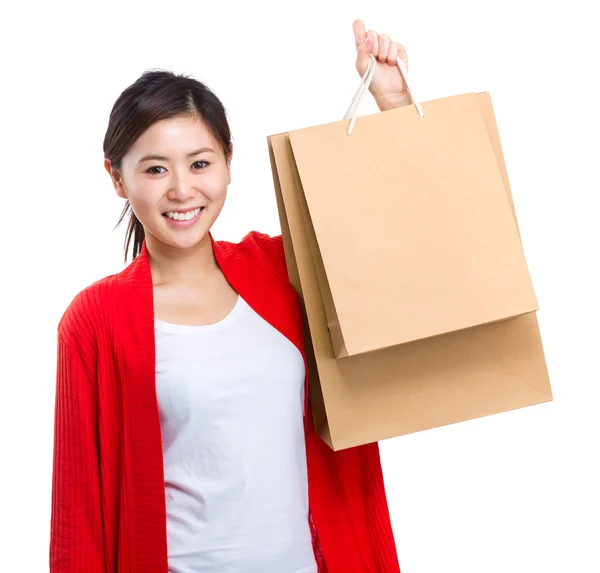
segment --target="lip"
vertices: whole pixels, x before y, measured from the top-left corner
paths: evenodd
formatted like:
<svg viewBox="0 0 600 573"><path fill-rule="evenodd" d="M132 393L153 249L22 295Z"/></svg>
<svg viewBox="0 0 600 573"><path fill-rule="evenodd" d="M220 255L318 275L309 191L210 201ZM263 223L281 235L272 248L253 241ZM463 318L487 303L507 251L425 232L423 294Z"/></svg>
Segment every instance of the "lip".
<svg viewBox="0 0 600 573"><path fill-rule="evenodd" d="M205 209L206 208L202 207L201 208L198 214L192 218L188 220L175 220L170 218L163 214L163 218L165 219L168 224L175 228L185 228L189 227L193 225L198 221ZM171 211L174 212L187 212L185 211ZM186 210L189 211L190 209Z"/></svg>

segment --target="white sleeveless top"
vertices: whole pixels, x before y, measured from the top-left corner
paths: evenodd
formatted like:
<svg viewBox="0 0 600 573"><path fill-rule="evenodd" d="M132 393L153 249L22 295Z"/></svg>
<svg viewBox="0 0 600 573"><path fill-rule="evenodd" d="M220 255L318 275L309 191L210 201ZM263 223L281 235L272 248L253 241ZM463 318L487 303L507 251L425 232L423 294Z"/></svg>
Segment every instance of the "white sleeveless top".
<svg viewBox="0 0 600 573"><path fill-rule="evenodd" d="M239 297L233 311L220 322L205 326L186 326L155 320L156 352L156 380L162 435L166 496L169 573L317 573L308 521L308 491L303 416L305 368L302 356L294 345L253 310L243 298Z"/></svg>

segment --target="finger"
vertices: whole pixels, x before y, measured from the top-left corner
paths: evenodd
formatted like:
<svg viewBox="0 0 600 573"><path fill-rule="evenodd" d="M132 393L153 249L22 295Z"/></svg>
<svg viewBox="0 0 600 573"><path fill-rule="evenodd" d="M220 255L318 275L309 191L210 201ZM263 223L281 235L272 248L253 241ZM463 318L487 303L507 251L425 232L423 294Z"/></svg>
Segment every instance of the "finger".
<svg viewBox="0 0 600 573"><path fill-rule="evenodd" d="M357 48L356 63L356 68L361 76L365 73L369 63L370 56L369 54L372 48L373 44L372 37L365 36L363 40L359 43ZM368 39L372 40L369 42L365 41Z"/></svg>
<svg viewBox="0 0 600 573"><path fill-rule="evenodd" d="M408 73L408 62L407 53L404 46L400 44L396 44L398 45L398 56L400 57L404 64L406 70Z"/></svg>
<svg viewBox="0 0 600 573"><path fill-rule="evenodd" d="M353 22L352 26L354 34L355 40L355 47L358 47L358 45L365 36L365 26L362 20L358 19Z"/></svg>
<svg viewBox="0 0 600 573"><path fill-rule="evenodd" d="M387 63L392 66L396 66L396 62L399 52L399 44L392 42L389 48L388 54L387 57Z"/></svg>
<svg viewBox="0 0 600 573"><path fill-rule="evenodd" d="M401 44L394 42L391 46L388 54L388 58L387 62L391 65L396 65L396 61L399 56L402 61L408 73L408 63L407 56L405 48Z"/></svg>
<svg viewBox="0 0 600 573"><path fill-rule="evenodd" d="M371 38L370 50L369 51L376 59L378 54L379 49L378 34L373 30L369 30L369 32L367 32L367 37Z"/></svg>
<svg viewBox="0 0 600 573"><path fill-rule="evenodd" d="M390 37L382 33L379 37L379 51L377 57L380 63L387 63L388 59L388 53L390 48L391 42L392 44Z"/></svg>

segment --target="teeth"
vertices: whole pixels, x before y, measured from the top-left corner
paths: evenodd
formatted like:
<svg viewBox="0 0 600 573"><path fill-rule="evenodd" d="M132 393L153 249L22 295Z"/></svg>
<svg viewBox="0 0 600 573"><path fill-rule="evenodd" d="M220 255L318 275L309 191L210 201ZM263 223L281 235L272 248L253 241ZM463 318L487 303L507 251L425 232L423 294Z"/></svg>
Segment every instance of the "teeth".
<svg viewBox="0 0 600 573"><path fill-rule="evenodd" d="M176 220L188 220L194 217L200 212L201 208L197 208L189 212L184 213L172 212L167 212L166 215L169 218Z"/></svg>

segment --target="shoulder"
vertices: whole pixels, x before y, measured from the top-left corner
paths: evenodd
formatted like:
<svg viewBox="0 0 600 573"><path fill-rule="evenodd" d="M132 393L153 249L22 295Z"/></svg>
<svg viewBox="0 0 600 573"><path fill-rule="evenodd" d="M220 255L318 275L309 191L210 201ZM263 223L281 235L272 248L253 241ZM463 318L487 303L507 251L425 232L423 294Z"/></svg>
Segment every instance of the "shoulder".
<svg viewBox="0 0 600 573"><path fill-rule="evenodd" d="M114 289L116 275L112 274L102 278L85 287L74 296L60 318L57 329L58 335L67 346L85 346L94 339L100 325L102 317L106 312L111 295Z"/></svg>
<svg viewBox="0 0 600 573"><path fill-rule="evenodd" d="M274 259L285 260L282 235L273 236L257 231L252 231L245 235L241 242L237 245L241 248L252 252L258 256L268 257Z"/></svg>
<svg viewBox="0 0 600 573"><path fill-rule="evenodd" d="M216 242L222 247L233 249L238 252L254 256L258 256L272 254L279 252L283 253L283 243L281 235L273 236L257 231L250 231L243 237L241 241L237 243L221 240Z"/></svg>
<svg viewBox="0 0 600 573"><path fill-rule="evenodd" d="M281 235L273 236L256 231L251 231L245 235L239 243L234 243L226 241L218 241L219 245L225 249L234 252L238 255L242 255L259 263L263 262L280 268L280 270L285 269L285 256L282 237Z"/></svg>
<svg viewBox="0 0 600 573"><path fill-rule="evenodd" d="M288 269L286 259L282 235L271 236L267 234L256 231L251 231L245 235L239 243L233 243L225 241L218 241L219 245L226 251L242 257L261 269L265 274L284 285L287 290L294 290L289 281Z"/></svg>

